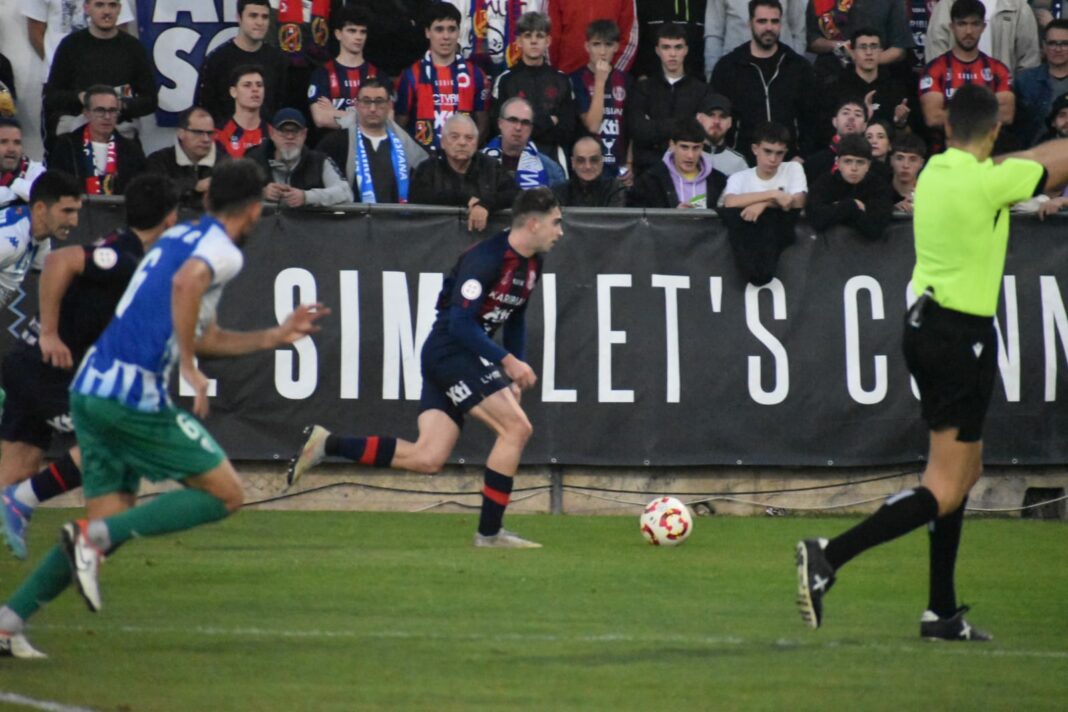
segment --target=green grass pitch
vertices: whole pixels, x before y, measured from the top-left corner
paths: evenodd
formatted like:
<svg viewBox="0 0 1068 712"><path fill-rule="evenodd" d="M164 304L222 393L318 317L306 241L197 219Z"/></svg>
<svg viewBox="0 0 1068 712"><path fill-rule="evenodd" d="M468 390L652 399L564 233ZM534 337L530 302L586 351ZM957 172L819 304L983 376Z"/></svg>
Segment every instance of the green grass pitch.
<svg viewBox="0 0 1068 712"><path fill-rule="evenodd" d="M802 536L837 534L855 518L698 518L691 539L676 549L651 548L639 536L636 517L510 516L508 526L546 545L541 551L475 550L471 545L474 515L244 511L225 523L174 536L131 542L101 569L105 610L93 616L71 591L36 616L28 637L50 660L0 660L0 707L14 695L97 710L679 710L1064 709L1068 702L1068 527L1059 522L968 519L958 573L958 592L974 608L969 620L996 635L990 644L922 643L917 621L926 603L926 536L921 531L864 555L849 566L828 598L824 628L813 632L802 625L794 607L793 543ZM70 511L44 510L33 521L30 553L40 559ZM6 597L31 568L3 554L0 560L0 595Z"/></svg>

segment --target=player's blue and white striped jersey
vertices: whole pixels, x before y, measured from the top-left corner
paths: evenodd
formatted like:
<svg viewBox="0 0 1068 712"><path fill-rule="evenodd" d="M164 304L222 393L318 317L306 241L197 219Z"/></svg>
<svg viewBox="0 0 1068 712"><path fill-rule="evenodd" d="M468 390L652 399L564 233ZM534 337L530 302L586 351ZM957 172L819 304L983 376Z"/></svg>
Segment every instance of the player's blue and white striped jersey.
<svg viewBox="0 0 1068 712"><path fill-rule="evenodd" d="M202 259L213 272L212 284L202 298L197 327L198 336L213 320L224 286L240 272L244 257L218 221L207 215L198 221L179 225L167 231L142 260L117 306L113 319L83 360L71 387L72 392L115 400L131 408L148 412L156 412L170 405L168 386L171 372L179 354L173 332L172 305L172 279L188 259Z"/></svg>
<svg viewBox="0 0 1068 712"><path fill-rule="evenodd" d="M39 241L32 239L30 212L29 206L15 206L0 211L0 306L8 303L15 294L31 268L40 271L50 250L50 241L47 237Z"/></svg>

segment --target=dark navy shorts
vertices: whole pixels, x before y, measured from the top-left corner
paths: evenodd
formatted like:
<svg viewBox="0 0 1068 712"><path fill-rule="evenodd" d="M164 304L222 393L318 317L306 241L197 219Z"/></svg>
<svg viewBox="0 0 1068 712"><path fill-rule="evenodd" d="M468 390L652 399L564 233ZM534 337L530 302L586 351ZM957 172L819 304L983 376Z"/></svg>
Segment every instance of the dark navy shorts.
<svg viewBox="0 0 1068 712"><path fill-rule="evenodd" d="M465 413L494 393L508 386L508 382L499 365L487 362L468 350L423 349L421 367L423 381L420 402L420 413L433 409L444 411L458 426L462 427Z"/></svg>
<svg viewBox="0 0 1068 712"><path fill-rule="evenodd" d="M3 360L2 381L6 396L0 424L0 440L28 443L45 451L50 447L54 433L73 433L73 426L69 413L69 386L74 371L58 369L42 362L38 351L16 345Z"/></svg>
<svg viewBox="0 0 1068 712"><path fill-rule="evenodd" d="M918 327L911 325L906 315L903 349L907 363L920 391L922 414L930 430L939 431L954 427L958 429L957 441L976 442L982 439L983 425L993 390L997 368L997 339L992 317L975 316L943 308L931 300L923 310L921 323Z"/></svg>

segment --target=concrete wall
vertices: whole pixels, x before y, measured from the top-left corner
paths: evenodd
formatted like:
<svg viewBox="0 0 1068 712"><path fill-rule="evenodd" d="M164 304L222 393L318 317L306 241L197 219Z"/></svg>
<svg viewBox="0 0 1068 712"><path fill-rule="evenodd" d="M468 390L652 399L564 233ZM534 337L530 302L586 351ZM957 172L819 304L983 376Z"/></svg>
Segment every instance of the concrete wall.
<svg viewBox="0 0 1068 712"><path fill-rule="evenodd" d="M895 468L670 468L629 469L524 467L517 479L509 513L558 513L574 515L638 515L647 501L664 494L673 494L702 514L751 516L860 513L873 511L890 495L919 483L920 468L904 466ZM247 502L258 509L303 510L478 512L483 473L481 465L449 466L442 474L431 476L329 463L312 470L290 493L285 490L285 463L248 463L236 463L245 484ZM1039 470L1016 468L988 468L969 499L969 511L1002 510L988 513L1016 518L1028 487L1068 489L1068 467ZM50 506L80 506L79 492L53 501ZM146 483L145 492L157 491Z"/></svg>

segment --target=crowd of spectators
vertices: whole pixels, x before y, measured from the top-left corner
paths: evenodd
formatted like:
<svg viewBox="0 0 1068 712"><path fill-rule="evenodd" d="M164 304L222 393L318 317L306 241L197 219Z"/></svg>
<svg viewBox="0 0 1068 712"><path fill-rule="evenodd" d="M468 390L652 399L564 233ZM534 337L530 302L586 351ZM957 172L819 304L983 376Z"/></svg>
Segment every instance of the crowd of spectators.
<svg viewBox="0 0 1068 712"><path fill-rule="evenodd" d="M1025 149L1045 139L1068 136L1068 19L1061 16L1061 4L1007 0L673 0L506 0L332 0L328 15L302 19L330 22L318 54L275 45L279 18L267 0L237 0L238 34L209 53L201 66L192 107L180 114L173 145L144 158L135 121L157 110L152 64L143 46L128 31L132 0L21 0L30 42L49 70L42 90L45 165L74 174L89 194L121 194L133 176L148 171L173 178L187 207L201 204L216 164L244 156L261 163L268 177L263 197L287 208L348 203L422 203L463 207L472 230L482 230L490 214L508 207L517 191L549 185L567 206L715 209L725 220L740 268L756 283L769 278L802 210L816 229L845 224L871 240L881 239L891 212L911 213L913 187L929 155L945 150L945 103L960 86L979 83L994 92L1002 112L998 151ZM23 154L13 66L0 54L0 207L26 200L29 186L44 167ZM1042 217L1063 208L1068 198L1058 192L1037 206Z"/></svg>

